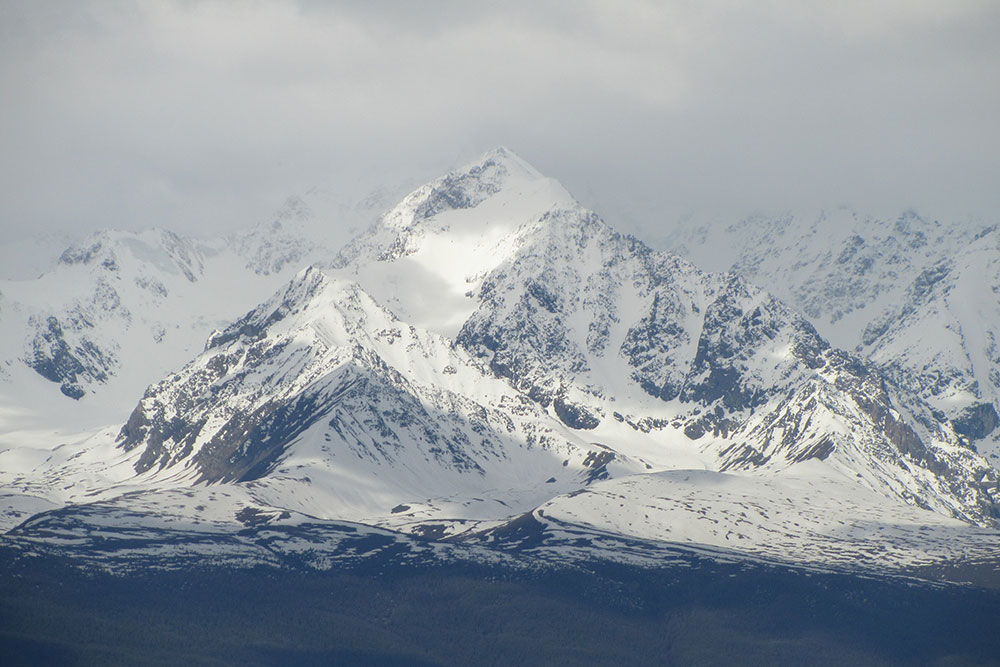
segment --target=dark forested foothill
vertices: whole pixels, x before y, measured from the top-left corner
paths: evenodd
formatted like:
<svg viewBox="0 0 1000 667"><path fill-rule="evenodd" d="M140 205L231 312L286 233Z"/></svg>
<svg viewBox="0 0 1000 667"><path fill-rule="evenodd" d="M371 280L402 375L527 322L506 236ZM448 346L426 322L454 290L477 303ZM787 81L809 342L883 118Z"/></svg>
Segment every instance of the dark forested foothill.
<svg viewBox="0 0 1000 667"><path fill-rule="evenodd" d="M29 566L7 562L0 586L0 662L5 665L52 664L269 664L456 665L483 664L560 665L824 664L837 665L996 664L1000 653L1000 589L916 584L907 580L882 580L694 560L688 566L652 570L609 565L527 571L477 565L420 566L408 569L381 569L376 562L324 573L266 569L189 569L118 576L68 569L56 559L37 559Z"/></svg>

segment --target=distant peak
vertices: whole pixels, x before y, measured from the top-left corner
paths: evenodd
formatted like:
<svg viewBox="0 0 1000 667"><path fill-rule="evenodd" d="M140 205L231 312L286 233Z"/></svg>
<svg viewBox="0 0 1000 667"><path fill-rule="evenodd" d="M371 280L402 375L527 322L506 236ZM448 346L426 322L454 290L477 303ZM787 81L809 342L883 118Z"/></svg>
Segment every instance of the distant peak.
<svg viewBox="0 0 1000 667"><path fill-rule="evenodd" d="M486 152L477 160L456 171L460 173L469 173L493 166L502 166L509 172L532 178L542 178L543 176L536 168L505 146L501 145Z"/></svg>
<svg viewBox="0 0 1000 667"><path fill-rule="evenodd" d="M58 262L65 265L82 264L93 264L99 258L107 265L118 253L125 251L134 255L138 252L142 261L149 261L145 255L154 248L187 257L190 250L190 242L171 231L156 227L138 230L107 228L92 232L88 236L69 245L60 256Z"/></svg>
<svg viewBox="0 0 1000 667"><path fill-rule="evenodd" d="M403 201L383 216L382 224L388 227L400 229L450 210L473 209L507 189L518 193L524 188L534 189L541 183L550 181L533 167L506 147L500 146L485 153L478 159L448 173L411 192ZM556 195L556 199L572 199L563 191Z"/></svg>
<svg viewBox="0 0 1000 667"><path fill-rule="evenodd" d="M503 145L499 145L485 154L485 156L499 156L497 157L515 156L513 152L510 149Z"/></svg>

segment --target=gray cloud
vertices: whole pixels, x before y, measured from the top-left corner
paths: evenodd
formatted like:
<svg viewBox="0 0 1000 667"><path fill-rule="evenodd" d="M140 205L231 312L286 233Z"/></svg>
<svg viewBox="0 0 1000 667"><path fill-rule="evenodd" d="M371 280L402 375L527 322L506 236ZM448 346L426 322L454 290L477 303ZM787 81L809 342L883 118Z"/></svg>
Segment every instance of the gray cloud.
<svg viewBox="0 0 1000 667"><path fill-rule="evenodd" d="M627 228L654 231L685 214L737 216L752 211L847 204L889 214L910 206L942 218L972 215L995 219L999 199L1000 45L1000 6L992 2L895 1L826 3L773 2L597 2L551 3L181 2L0 3L0 240L28 229L166 226L188 232L231 229L262 219L286 197L317 184L357 194L381 182L429 178L497 144L509 145L611 220Z"/></svg>

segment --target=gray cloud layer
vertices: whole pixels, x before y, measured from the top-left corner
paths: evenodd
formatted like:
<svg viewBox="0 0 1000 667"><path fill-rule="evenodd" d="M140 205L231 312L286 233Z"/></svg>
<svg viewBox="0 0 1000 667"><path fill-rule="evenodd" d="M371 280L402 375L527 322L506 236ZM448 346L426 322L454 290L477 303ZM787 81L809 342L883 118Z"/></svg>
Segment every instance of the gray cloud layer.
<svg viewBox="0 0 1000 667"><path fill-rule="evenodd" d="M353 191L404 178L427 179L497 144L508 145L543 171L563 181L583 202L626 228L656 228L687 214L740 216L751 211L847 204L885 214L911 206L937 217L995 217L1000 207L1000 39L1000 3L909 0L821 3L776 0L756 2L380 2L25 2L0 2L0 241L27 229L166 226L189 232L232 229L262 219L289 194L317 184Z"/></svg>

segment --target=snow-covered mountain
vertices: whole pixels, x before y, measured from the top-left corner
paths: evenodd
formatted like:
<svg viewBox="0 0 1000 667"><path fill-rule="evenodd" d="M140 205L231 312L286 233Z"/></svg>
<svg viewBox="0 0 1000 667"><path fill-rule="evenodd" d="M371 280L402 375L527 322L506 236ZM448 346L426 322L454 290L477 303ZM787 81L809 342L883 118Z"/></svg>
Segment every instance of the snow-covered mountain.
<svg viewBox="0 0 1000 667"><path fill-rule="evenodd" d="M665 247L712 271L733 271L758 284L767 284L773 293L805 314L836 346L852 350L861 342L865 326L873 317L902 300L910 283L929 267L966 245L978 229L972 224L950 225L924 219L911 210L892 220L863 215L845 207L811 215L790 213L776 217L756 215L735 222L721 221L706 223L690 219L674 228L662 242Z"/></svg>
<svg viewBox="0 0 1000 667"><path fill-rule="evenodd" d="M68 245L40 275L25 276L22 271L0 282L0 397L9 408L8 418L0 421L0 443L16 442L25 432L70 432L122 420L143 388L186 363L201 350L209 333L243 314L306 265L331 259L347 226L374 217L382 201L375 197L348 206L314 191L305 197L292 196L264 222L220 238L189 238L159 228L144 231L104 230ZM26 258L41 266L53 240L46 237L22 241L8 250L38 245Z"/></svg>
<svg viewBox="0 0 1000 667"><path fill-rule="evenodd" d="M137 472L176 475L181 468L195 481L252 481L256 497L316 515L351 519L391 513L401 503L460 492L475 495L485 488L496 488L492 502L523 502L533 483L564 481L550 489L573 488L572 481L589 478L600 451L545 415L540 408L439 335L406 324L378 304L355 283L334 280L310 267L269 301L209 339L205 353L179 373L150 388L118 436L121 448L143 452L135 464ZM525 487L511 499L507 488Z"/></svg>
<svg viewBox="0 0 1000 667"><path fill-rule="evenodd" d="M36 279L0 282L3 303L0 312L0 384L6 401L36 415L33 420L26 415L26 423L67 423L92 427L119 418L125 405L152 380L181 365L201 348L207 332L238 315L257 300L258 290L274 289L281 277L263 276L246 267L247 262L220 243L197 242L160 229L142 232L104 231L93 235L63 252L55 268ZM68 420L53 419L62 409Z"/></svg>
<svg viewBox="0 0 1000 667"><path fill-rule="evenodd" d="M126 513L134 524L161 493L200 499L177 510L194 522L212 515L235 532L245 525L229 514L261 516L268 525L287 513L322 522L354 521L426 537L448 538L481 548L539 548L552 558L608 557L609 551L650 563L665 548L701 548L740 556L846 568L874 546L894 555L881 564L888 568L980 557L1000 546L997 471L969 445L979 424L940 409L922 385L864 347L846 351L830 345L804 314L736 273L712 273L615 230L514 154L501 148L412 192L336 255L300 271L259 305L212 332L186 365L149 386L123 426L106 428L43 459L14 448L0 453L10 518L69 503L94 503L95 511L49 510L22 524L9 538L34 549L68 515L76 522ZM248 291L245 275L277 281L311 249L278 221L235 242L230 277ZM104 356L86 354L87 323L65 327L43 330L41 359L75 372L68 385L95 386L122 355L110 342L92 341ZM167 292L200 282L223 252L166 235L144 244L162 250L147 258ZM120 293L107 265L124 266L135 290L149 266L96 244L69 257ZM873 280L837 307L859 311L884 288ZM933 258L916 259L886 240L919 276ZM238 500L213 507L212 494ZM285 219L292 222L301 210L291 202ZM811 272L829 268L820 257Z"/></svg>
<svg viewBox="0 0 1000 667"><path fill-rule="evenodd" d="M875 364L905 393L914 394L954 424L966 443L977 448L996 466L1000 465L1000 433L996 429L1000 399L1000 375L996 340L1000 327L1000 304L995 291L1000 283L1000 247L996 227L976 222L941 223L908 211L893 219L874 218L843 209L815 216L751 217L734 224L683 224L665 240L665 246L699 263L720 270L732 270L753 283L768 285L775 294L806 314L825 337Z"/></svg>

